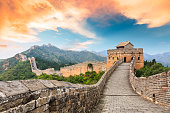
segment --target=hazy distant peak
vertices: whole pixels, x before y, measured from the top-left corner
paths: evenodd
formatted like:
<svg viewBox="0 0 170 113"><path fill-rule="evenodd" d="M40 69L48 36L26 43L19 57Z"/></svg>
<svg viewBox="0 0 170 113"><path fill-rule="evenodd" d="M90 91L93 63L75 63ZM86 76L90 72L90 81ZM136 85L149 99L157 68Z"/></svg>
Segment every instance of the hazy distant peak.
<svg viewBox="0 0 170 113"><path fill-rule="evenodd" d="M40 46L37 45L33 45L35 46L32 46L31 45L30 50L36 49L35 48Z"/></svg>

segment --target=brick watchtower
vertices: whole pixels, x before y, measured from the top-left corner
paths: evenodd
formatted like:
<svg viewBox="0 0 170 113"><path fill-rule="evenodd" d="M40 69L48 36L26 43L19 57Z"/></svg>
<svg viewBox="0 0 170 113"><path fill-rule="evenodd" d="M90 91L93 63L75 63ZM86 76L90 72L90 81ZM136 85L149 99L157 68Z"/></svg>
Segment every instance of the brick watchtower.
<svg viewBox="0 0 170 113"><path fill-rule="evenodd" d="M128 41L125 42L122 42L118 45L115 47L118 49L115 49L107 50L107 69L111 67L115 61L120 60L118 59L123 59L124 62L131 62L131 61L135 55L136 61L136 69L140 69L140 68L144 67L143 54L143 48L132 48L135 46Z"/></svg>

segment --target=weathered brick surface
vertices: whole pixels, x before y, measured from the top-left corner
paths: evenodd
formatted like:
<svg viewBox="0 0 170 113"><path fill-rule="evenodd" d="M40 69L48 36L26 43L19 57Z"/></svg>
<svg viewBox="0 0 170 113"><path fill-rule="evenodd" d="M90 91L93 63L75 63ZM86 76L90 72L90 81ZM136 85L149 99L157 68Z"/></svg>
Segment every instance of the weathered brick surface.
<svg viewBox="0 0 170 113"><path fill-rule="evenodd" d="M165 106L170 108L170 71L167 73L164 72L159 74L154 75L147 77L136 77L134 73L135 65L135 58L131 63L130 68L130 72L129 79L132 87L137 93L145 98L154 102Z"/></svg>
<svg viewBox="0 0 170 113"><path fill-rule="evenodd" d="M92 70L97 72L98 73L101 71L106 71L106 62L84 62L82 63L77 64L70 66L68 66L60 68L60 72L64 75L62 76L69 77L70 75L75 76L73 75L78 75L82 73L85 74L85 72L89 71L93 71ZM88 65L90 63L92 64L92 68L89 68Z"/></svg>
<svg viewBox="0 0 170 113"><path fill-rule="evenodd" d="M19 81L12 81L2 82L1 80L0 85L0 89L3 94L4 92L4 95L9 96L18 94L27 92L29 89Z"/></svg>
<svg viewBox="0 0 170 113"><path fill-rule="evenodd" d="M115 63L115 64L103 74L102 78L95 84L94 85L90 85L74 84L66 82L51 80L24 80L8 82L0 82L0 112L5 113L69 113L80 113L87 112L85 113L91 112L92 108L98 103L100 96L103 90L105 84L107 80L111 74L122 61L121 60L116 62Z"/></svg>
<svg viewBox="0 0 170 113"><path fill-rule="evenodd" d="M103 94L98 105L97 105L93 111L93 113L170 113L170 110L166 109L165 108L148 101L142 98L132 90L131 85L130 87L128 76L129 78L129 67L130 63L122 63L112 74L108 81L107 82L104 89Z"/></svg>

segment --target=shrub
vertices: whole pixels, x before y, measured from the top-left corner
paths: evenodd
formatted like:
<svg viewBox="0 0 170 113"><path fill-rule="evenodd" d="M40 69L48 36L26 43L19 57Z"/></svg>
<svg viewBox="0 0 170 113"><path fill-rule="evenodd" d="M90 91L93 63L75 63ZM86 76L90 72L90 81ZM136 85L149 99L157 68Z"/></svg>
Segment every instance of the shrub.
<svg viewBox="0 0 170 113"><path fill-rule="evenodd" d="M36 77L36 79L39 79L52 80L64 81L74 83L84 84L88 85L97 83L100 79L104 73L104 71L99 72L98 75L95 71L89 72L89 71L84 74L82 74L74 76L70 75L71 76L67 77L57 75L53 75L41 74L41 75Z"/></svg>
<svg viewBox="0 0 170 113"><path fill-rule="evenodd" d="M138 70L134 70L136 71L136 76L139 77L146 77L157 74L163 72L168 72L170 69L170 67L166 66L168 67L164 67L161 63L156 63L156 61L154 58L151 62L147 61L144 61L144 67Z"/></svg>

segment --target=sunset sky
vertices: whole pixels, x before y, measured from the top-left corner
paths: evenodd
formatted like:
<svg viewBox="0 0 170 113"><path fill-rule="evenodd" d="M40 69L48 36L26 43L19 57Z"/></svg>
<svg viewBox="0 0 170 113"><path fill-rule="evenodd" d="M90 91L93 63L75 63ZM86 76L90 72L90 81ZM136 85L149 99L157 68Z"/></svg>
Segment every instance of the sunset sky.
<svg viewBox="0 0 170 113"><path fill-rule="evenodd" d="M0 59L2 59L10 57L29 48L34 45L39 45L51 43L53 45L62 49L73 50L78 50L101 51L114 48L119 43L123 41L131 41L131 43L135 45L136 48L144 48L144 52L150 54L156 54L166 52L170 52L170 4L169 0L0 0Z"/></svg>

